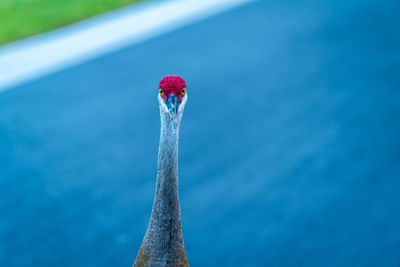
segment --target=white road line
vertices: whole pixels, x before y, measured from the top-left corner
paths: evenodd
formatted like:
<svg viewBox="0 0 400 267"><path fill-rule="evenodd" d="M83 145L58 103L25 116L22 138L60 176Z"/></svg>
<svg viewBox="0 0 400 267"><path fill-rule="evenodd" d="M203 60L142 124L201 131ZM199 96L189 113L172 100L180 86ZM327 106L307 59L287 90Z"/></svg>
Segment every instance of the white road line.
<svg viewBox="0 0 400 267"><path fill-rule="evenodd" d="M113 51L129 45L136 44L193 22L247 2L252 0L175 0L171 1L156 1L125 8L103 15L51 32L5 46L0 48L0 92L39 77Z"/></svg>

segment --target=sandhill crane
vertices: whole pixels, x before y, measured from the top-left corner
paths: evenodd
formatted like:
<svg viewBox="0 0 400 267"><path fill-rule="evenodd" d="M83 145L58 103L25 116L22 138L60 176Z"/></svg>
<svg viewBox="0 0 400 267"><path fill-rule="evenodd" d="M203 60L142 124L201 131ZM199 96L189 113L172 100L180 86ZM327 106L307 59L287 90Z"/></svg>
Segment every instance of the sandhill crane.
<svg viewBox="0 0 400 267"><path fill-rule="evenodd" d="M178 190L178 152L179 130L181 120L184 108L187 101L186 84L182 78L176 75L169 75L160 80L158 99L160 111L161 123L161 131L159 144L157 177L156 188L150 221L142 244L133 266L189 266L187 261L183 238L181 217Z"/></svg>

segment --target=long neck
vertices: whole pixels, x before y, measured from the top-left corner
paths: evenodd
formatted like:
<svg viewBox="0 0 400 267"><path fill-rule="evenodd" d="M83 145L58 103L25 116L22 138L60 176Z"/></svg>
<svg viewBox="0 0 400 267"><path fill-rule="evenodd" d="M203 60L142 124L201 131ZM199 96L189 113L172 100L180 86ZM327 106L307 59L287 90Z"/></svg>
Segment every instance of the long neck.
<svg viewBox="0 0 400 267"><path fill-rule="evenodd" d="M141 266L140 263L158 266L188 266L186 255L184 248L178 190L178 152L179 130L179 124L170 119L168 115L161 112L161 130L159 147L157 179L156 189L151 216L147 231L134 266Z"/></svg>
<svg viewBox="0 0 400 267"><path fill-rule="evenodd" d="M165 114L161 114L161 130L159 148L158 161L157 182L151 220L156 224L160 224L165 219L166 219L178 222L181 229L181 224L178 191L178 153L179 131L179 125L169 119L168 116L162 116Z"/></svg>

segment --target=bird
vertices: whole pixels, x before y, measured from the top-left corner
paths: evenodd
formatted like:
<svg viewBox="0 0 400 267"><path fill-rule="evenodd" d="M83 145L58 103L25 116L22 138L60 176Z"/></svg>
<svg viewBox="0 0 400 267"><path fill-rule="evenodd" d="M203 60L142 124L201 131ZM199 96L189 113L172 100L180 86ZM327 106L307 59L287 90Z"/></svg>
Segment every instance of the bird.
<svg viewBox="0 0 400 267"><path fill-rule="evenodd" d="M184 245L178 187L178 153L179 133L180 125L183 113L188 97L186 83L184 79L177 75L167 75L159 81L158 92L158 99L161 123L161 129L159 142L156 187L151 215L147 230L133 266L135 267L150 266L189 266Z"/></svg>

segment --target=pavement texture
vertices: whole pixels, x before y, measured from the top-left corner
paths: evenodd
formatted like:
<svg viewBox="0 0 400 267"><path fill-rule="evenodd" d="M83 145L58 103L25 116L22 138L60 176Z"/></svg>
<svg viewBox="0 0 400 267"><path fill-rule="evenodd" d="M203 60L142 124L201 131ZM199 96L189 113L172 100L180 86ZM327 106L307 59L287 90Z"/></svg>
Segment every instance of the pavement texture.
<svg viewBox="0 0 400 267"><path fill-rule="evenodd" d="M400 260L400 75L400 5L398 1L272 1L252 3L148 41L104 56L31 82L0 94L0 266L132 266L139 248L150 216L155 184L159 128L157 83L165 74L179 74L187 80L189 97L181 127L180 152L180 197L186 250L190 266L400 266Z"/></svg>

